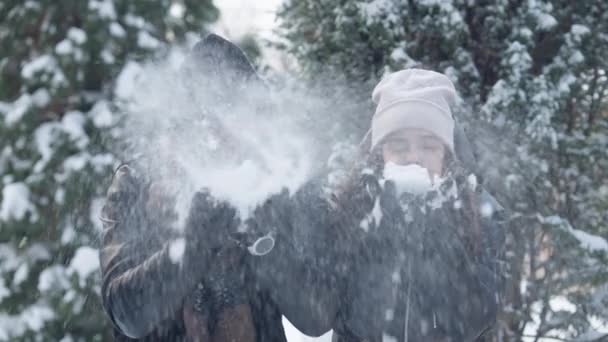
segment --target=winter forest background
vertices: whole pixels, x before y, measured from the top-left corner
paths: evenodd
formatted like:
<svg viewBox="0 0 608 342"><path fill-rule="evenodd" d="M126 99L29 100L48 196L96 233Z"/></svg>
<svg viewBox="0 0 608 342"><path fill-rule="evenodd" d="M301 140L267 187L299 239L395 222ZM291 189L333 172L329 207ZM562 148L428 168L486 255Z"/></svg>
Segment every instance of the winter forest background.
<svg viewBox="0 0 608 342"><path fill-rule="evenodd" d="M178 59L203 33L213 31L228 35L247 52L273 89L297 87L312 98L326 97L314 106L316 118L309 123L327 132L327 150L334 154L363 136L372 114L371 89L384 73L412 66L422 66L446 73L455 83L462 96L458 115L471 139L484 183L513 216L508 233L508 300L500 316L495 341L606 341L608 334L608 3L604 0L288 0L277 7L273 35L261 34L238 21L219 21L223 0L36 0L2 0L0 10L0 341L110 341L110 327L100 307L98 251L100 229L99 210L114 168L120 162L120 141L124 131L125 110L136 79L150 60ZM343 102L340 111L322 109ZM234 7L247 2L229 1Z"/></svg>

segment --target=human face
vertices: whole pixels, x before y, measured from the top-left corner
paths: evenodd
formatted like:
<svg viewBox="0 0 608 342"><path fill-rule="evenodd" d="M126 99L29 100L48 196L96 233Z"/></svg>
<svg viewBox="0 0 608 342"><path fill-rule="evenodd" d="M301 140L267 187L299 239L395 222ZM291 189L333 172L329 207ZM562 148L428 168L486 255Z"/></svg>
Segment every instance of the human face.
<svg viewBox="0 0 608 342"><path fill-rule="evenodd" d="M431 178L442 175L444 166L444 160L446 152L445 144L437 137L432 133L422 129L418 129L406 128L398 131L388 136L381 144L384 163L392 162L399 165L403 165L416 164L427 169Z"/></svg>

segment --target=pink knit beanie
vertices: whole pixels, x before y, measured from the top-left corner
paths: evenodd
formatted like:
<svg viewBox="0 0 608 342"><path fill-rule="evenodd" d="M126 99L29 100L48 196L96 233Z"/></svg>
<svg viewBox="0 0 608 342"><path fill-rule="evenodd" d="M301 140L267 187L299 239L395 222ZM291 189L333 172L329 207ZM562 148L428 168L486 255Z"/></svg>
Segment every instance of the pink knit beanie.
<svg viewBox="0 0 608 342"><path fill-rule="evenodd" d="M434 134L446 144L450 150L454 152L454 121L451 108L454 104L456 93L454 85L445 75L433 71L418 69L406 69L385 76L374 89L372 98L377 107L372 120L371 137L372 142L371 146L372 150L385 138L396 131L406 128L415 128L424 129Z"/></svg>

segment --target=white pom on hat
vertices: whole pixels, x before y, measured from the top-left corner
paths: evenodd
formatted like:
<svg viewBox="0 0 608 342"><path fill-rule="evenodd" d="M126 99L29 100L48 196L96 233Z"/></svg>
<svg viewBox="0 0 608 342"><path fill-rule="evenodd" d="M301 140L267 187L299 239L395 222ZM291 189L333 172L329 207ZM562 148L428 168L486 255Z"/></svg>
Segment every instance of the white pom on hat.
<svg viewBox="0 0 608 342"><path fill-rule="evenodd" d="M450 150L454 152L454 120L451 110L456 98L456 91L452 82L443 74L429 70L417 69L406 69L385 76L374 89L371 99L378 105L372 120L371 137L372 142L371 146L372 150L385 138L392 133L405 128L415 128L424 129L434 134L443 141Z"/></svg>

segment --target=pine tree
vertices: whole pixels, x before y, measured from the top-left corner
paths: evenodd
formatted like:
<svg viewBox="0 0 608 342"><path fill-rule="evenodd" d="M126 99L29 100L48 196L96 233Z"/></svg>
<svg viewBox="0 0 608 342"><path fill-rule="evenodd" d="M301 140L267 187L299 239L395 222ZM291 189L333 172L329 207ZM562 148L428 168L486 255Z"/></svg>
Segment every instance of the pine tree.
<svg viewBox="0 0 608 342"><path fill-rule="evenodd" d="M98 216L105 189L117 161L107 146L117 133L120 116L112 109L113 79L129 61L140 61L162 52L167 43L184 41L189 35L203 32L206 26L217 19L219 13L210 0L196 1L58 0L22 1L8 0L0 2L0 178L0 341L110 341L111 328L101 309L99 295L100 278L98 254L100 223Z"/></svg>
<svg viewBox="0 0 608 342"><path fill-rule="evenodd" d="M509 228L509 289L497 339L520 340L526 335L597 341L604 336L596 330L599 317L608 317L608 268L606 262L608 251L608 217L606 213L608 149L608 3L601 0L580 1L550 0L445 0L352 0L348 1L290 0L279 11L285 50L295 56L304 75L313 79L322 78L328 71L342 73L354 84L362 84L371 94L371 87L384 73L410 67L430 68L447 74L455 83L464 101L457 115L472 137L486 185L511 212L514 224ZM369 125L371 112L359 119L362 126Z"/></svg>

